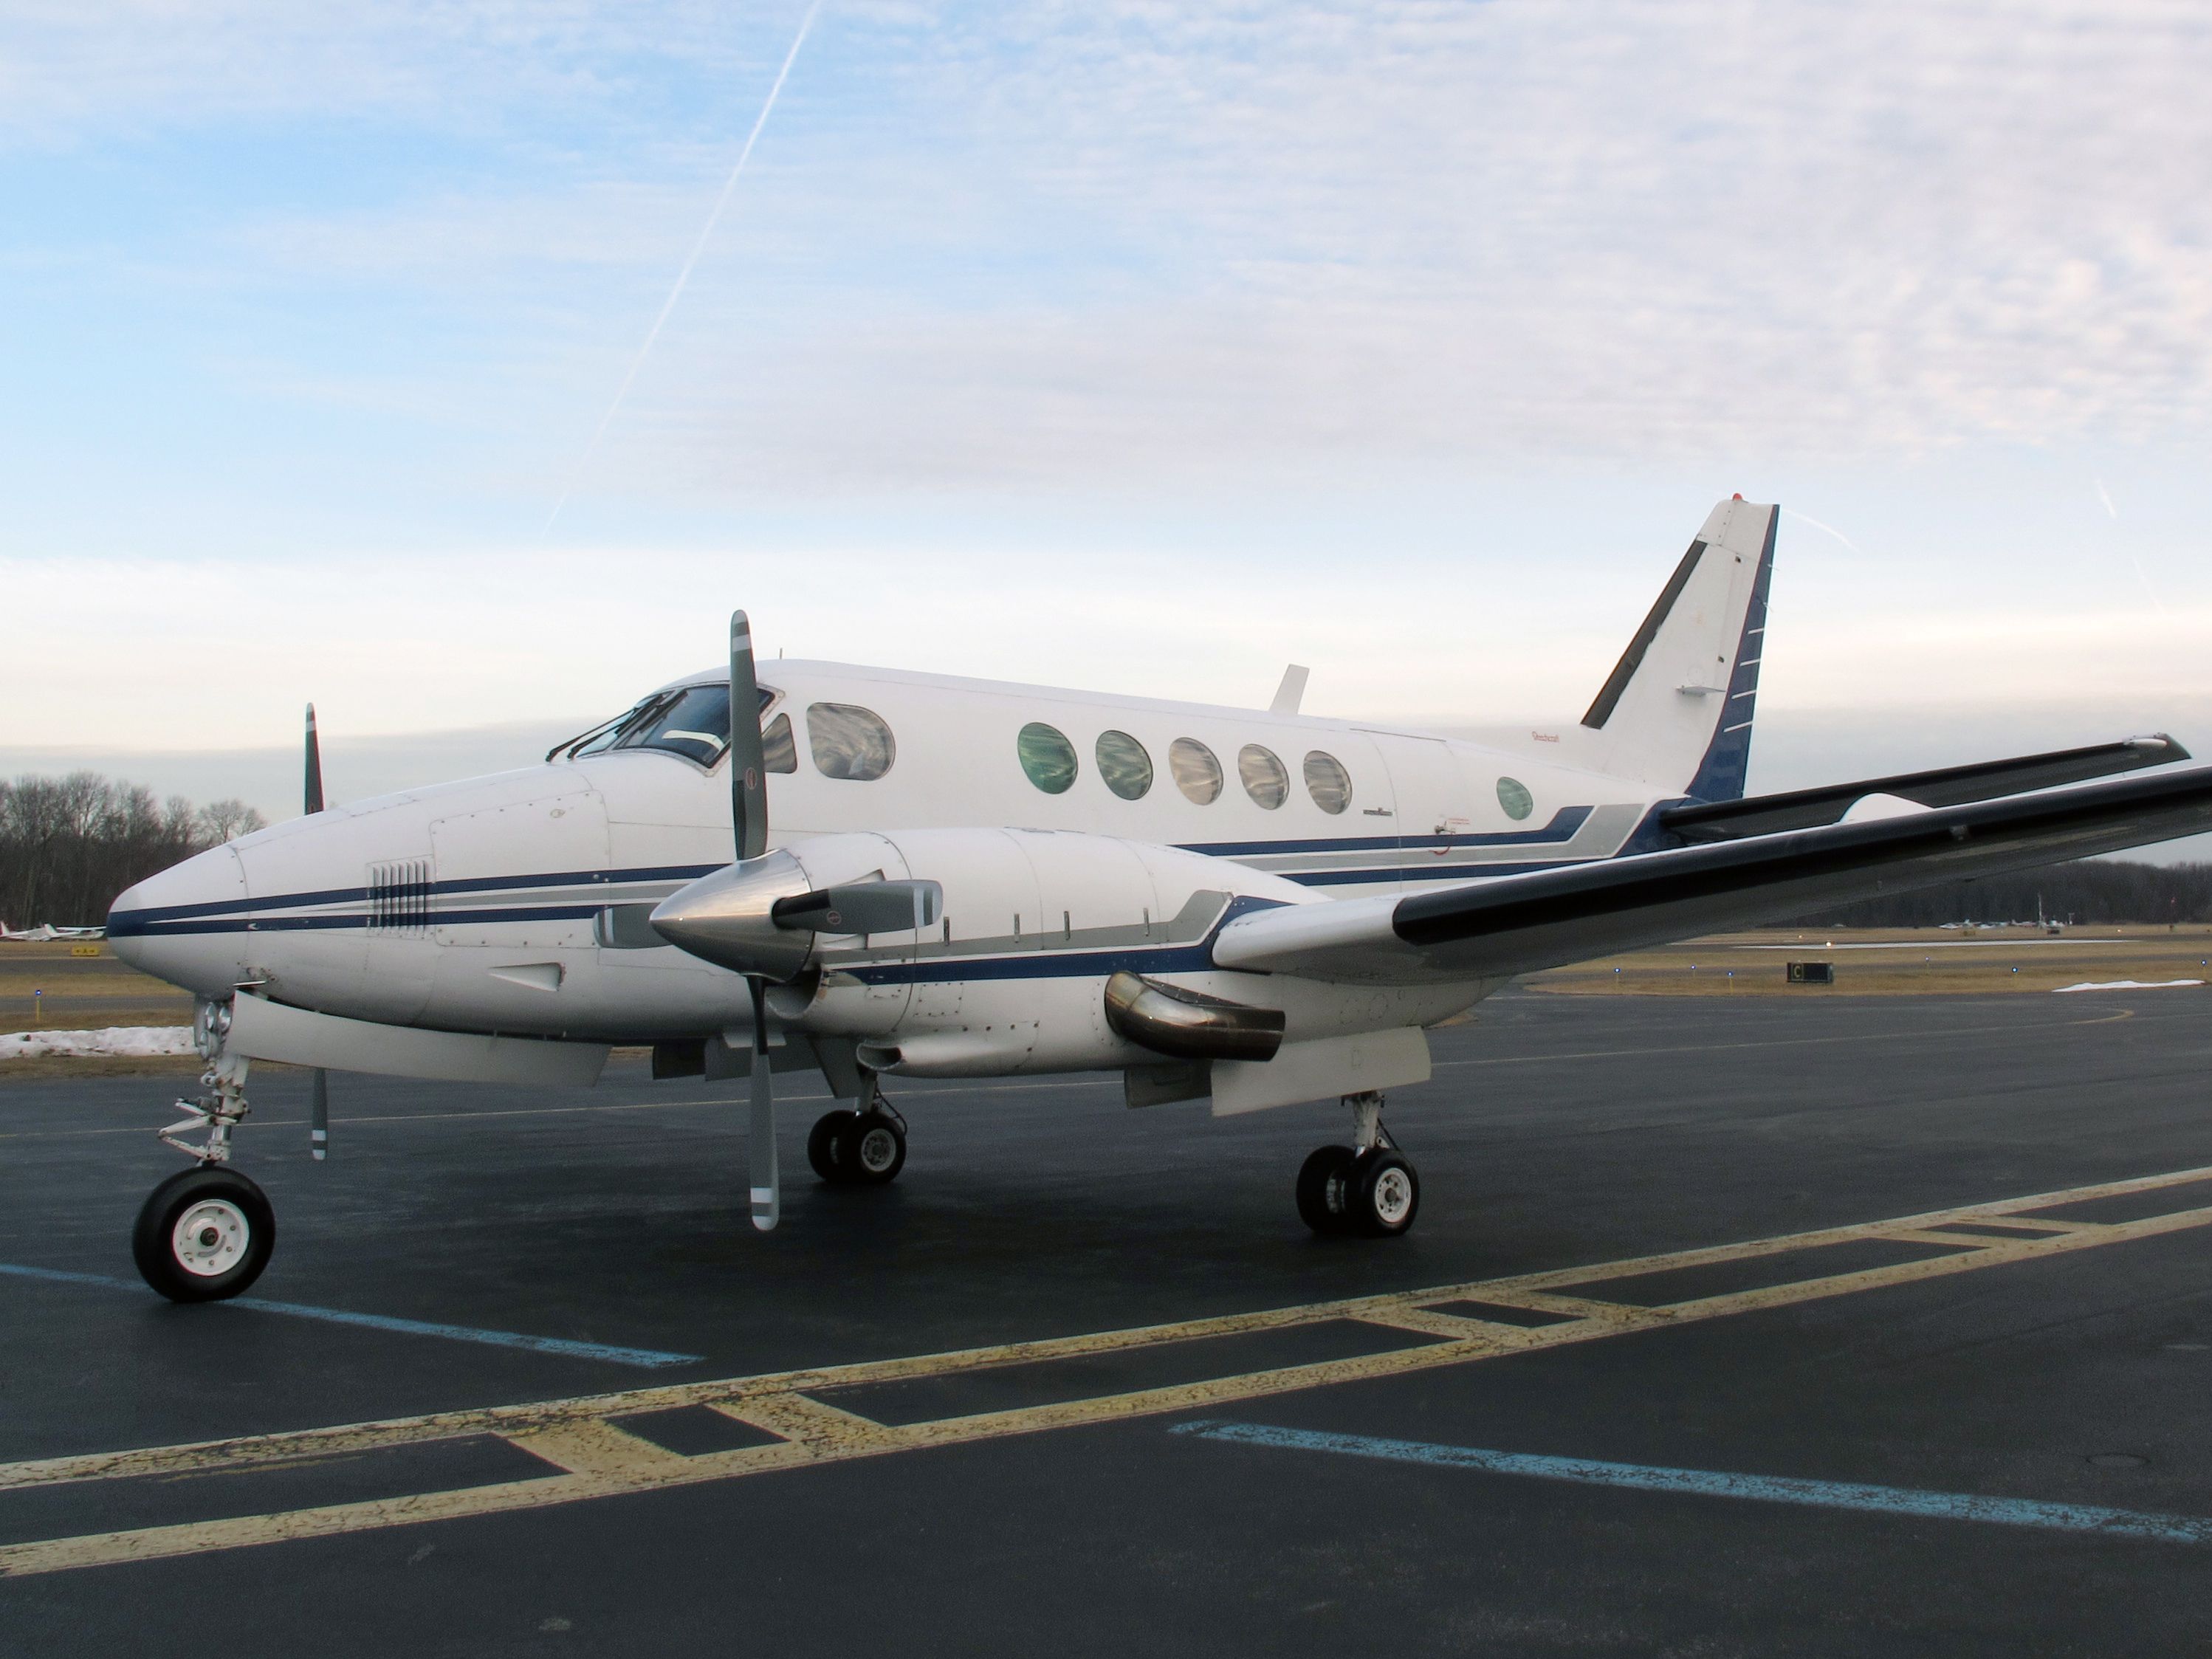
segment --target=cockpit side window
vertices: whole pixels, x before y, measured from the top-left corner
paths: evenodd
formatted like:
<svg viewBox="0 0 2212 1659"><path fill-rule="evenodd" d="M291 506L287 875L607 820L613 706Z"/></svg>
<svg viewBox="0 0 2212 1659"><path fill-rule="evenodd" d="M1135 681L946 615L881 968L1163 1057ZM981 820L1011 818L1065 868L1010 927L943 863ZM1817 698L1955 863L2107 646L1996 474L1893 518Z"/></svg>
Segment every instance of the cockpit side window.
<svg viewBox="0 0 2212 1659"><path fill-rule="evenodd" d="M793 774L797 772L796 754L791 720L787 713L780 713L763 731L763 738L764 764L767 772Z"/></svg>

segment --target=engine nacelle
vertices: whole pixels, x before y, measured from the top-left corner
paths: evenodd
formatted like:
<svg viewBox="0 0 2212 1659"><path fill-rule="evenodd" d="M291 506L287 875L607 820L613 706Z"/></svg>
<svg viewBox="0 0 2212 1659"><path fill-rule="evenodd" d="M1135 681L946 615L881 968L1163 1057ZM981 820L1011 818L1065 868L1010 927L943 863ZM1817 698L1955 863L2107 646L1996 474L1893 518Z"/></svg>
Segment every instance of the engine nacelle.
<svg viewBox="0 0 2212 1659"><path fill-rule="evenodd" d="M1481 992L1456 987L1378 989L1214 968L1210 942L1224 922L1257 906L1327 902L1310 890L1278 876L1178 848L1085 834L1009 829L951 829L802 838L782 849L816 889L873 878L935 883L942 893L936 925L894 935L815 934L803 974L771 997L778 1015L812 1034L855 1040L864 1063L909 1075L957 1077L1158 1065L1201 1054L1261 1060L1276 1045L1436 1020L1473 1001ZM1199 1020L1174 1018L1164 1004L1142 1013L1130 1006L1128 975L1214 1014ZM1124 975L1119 1000L1107 988Z"/></svg>

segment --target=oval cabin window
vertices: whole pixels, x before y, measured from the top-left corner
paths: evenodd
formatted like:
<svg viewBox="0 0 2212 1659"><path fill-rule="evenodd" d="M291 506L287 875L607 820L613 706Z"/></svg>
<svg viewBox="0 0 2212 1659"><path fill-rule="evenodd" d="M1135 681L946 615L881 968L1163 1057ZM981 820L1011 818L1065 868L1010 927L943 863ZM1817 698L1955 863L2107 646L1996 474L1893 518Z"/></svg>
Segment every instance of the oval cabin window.
<svg viewBox="0 0 2212 1659"><path fill-rule="evenodd" d="M1170 771L1179 789L1193 802L1202 805L1211 804L1218 798L1223 787L1224 773L1218 758L1207 746L1197 740L1184 738L1175 739L1170 749Z"/></svg>
<svg viewBox="0 0 2212 1659"><path fill-rule="evenodd" d="M1315 805L1326 813L1338 815L1346 811L1352 795L1352 782L1345 768L1336 758L1322 751L1310 751L1304 758L1303 770L1305 785Z"/></svg>
<svg viewBox="0 0 2212 1659"><path fill-rule="evenodd" d="M885 775L896 760L896 744L888 725L872 711L855 705L821 702L811 704L806 713L811 755L818 771L828 778L849 781L872 781Z"/></svg>
<svg viewBox="0 0 2212 1659"><path fill-rule="evenodd" d="M1018 757L1029 780L1042 791L1054 795L1066 792L1075 781L1078 768L1076 750L1063 733L1049 725L1034 721L1022 727L1017 738Z"/></svg>
<svg viewBox="0 0 2212 1659"><path fill-rule="evenodd" d="M1111 792L1123 799L1136 800L1146 795L1155 775L1148 752L1136 738L1116 730L1102 732L1096 744L1095 753L1100 775Z"/></svg>
<svg viewBox="0 0 2212 1659"><path fill-rule="evenodd" d="M1257 744L1247 744L1239 752L1239 775L1249 798L1264 809L1273 810L1281 807L1288 794L1288 775L1280 760L1271 751Z"/></svg>
<svg viewBox="0 0 2212 1659"><path fill-rule="evenodd" d="M1497 794L1501 806L1509 818L1517 821L1527 820L1534 810L1534 804L1531 792L1519 781L1508 777L1501 777L1497 782Z"/></svg>

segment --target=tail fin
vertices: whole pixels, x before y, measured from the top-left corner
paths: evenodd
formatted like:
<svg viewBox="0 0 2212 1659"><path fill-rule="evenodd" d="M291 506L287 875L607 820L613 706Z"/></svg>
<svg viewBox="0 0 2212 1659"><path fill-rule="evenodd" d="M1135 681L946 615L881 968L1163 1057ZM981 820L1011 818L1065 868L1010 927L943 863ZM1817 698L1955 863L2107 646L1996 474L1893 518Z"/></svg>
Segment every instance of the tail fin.
<svg viewBox="0 0 2212 1659"><path fill-rule="evenodd" d="M1744 793L1779 507L1736 498L1717 504L1584 717L1599 769L1709 800L1735 799Z"/></svg>

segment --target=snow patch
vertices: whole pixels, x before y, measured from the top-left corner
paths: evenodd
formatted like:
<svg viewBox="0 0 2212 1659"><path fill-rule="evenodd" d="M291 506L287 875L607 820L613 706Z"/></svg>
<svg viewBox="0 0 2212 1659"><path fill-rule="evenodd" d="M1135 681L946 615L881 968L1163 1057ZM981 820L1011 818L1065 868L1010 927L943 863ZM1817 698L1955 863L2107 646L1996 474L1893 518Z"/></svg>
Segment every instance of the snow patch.
<svg viewBox="0 0 2212 1659"><path fill-rule="evenodd" d="M193 1054L192 1035L189 1027L137 1027L80 1030L36 1030L0 1034L0 1060L52 1055L72 1057L100 1056L162 1056Z"/></svg>
<svg viewBox="0 0 2212 1659"><path fill-rule="evenodd" d="M2205 984L2203 980L2191 978L2164 981L2139 981L2130 980L2104 982L2082 982L2055 988L2054 994L2114 990L2197 987Z"/></svg>

